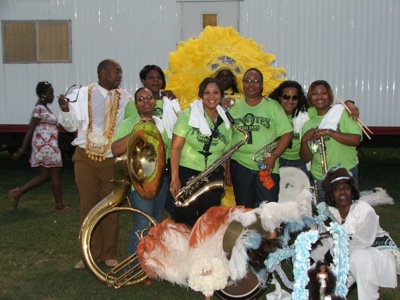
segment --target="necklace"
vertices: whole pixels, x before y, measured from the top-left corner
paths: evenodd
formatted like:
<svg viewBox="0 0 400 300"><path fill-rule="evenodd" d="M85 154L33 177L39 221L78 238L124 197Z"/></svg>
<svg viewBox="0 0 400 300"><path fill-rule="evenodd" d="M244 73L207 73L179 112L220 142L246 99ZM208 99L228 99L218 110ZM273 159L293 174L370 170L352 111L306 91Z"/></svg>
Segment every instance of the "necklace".
<svg viewBox="0 0 400 300"><path fill-rule="evenodd" d="M102 136L99 136L94 133L93 134L92 114L92 90L96 83L92 83L88 88L88 116L89 120L88 127L86 135L86 153L90 159L97 161L101 161L105 159L107 153L111 147L112 142L117 119L117 116L119 108L121 93L117 88L114 93L114 97L111 112L111 118L109 126L103 131Z"/></svg>

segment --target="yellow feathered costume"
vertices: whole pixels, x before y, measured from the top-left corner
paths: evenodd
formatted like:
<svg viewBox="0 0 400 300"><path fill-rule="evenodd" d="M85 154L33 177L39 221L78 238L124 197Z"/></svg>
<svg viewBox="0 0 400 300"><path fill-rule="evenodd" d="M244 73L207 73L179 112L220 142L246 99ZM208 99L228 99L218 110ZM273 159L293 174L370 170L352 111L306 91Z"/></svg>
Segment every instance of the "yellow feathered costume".
<svg viewBox="0 0 400 300"><path fill-rule="evenodd" d="M263 94L267 95L284 80L285 69L272 67L272 63L276 60L273 54L263 52L263 46L258 44L252 39L243 37L231 27L213 27L207 26L197 39L190 38L188 41L178 43L176 51L169 54L169 70L164 71L167 78L167 89L173 91L178 97L182 109L187 108L194 99L198 98L197 94L199 85L204 78L209 77L213 77L222 69L228 69L236 76L236 80L240 92L243 93L243 88L242 79L246 70L254 67L258 69L263 73L264 79Z"/></svg>
<svg viewBox="0 0 400 300"><path fill-rule="evenodd" d="M243 94L243 86L242 81L244 73L251 68L257 68L262 72L264 77L263 94L267 95L271 92L284 80L285 70L282 68L271 67L276 58L273 54L265 53L262 46L258 44L252 39L242 37L231 27L222 27L218 26L214 27L207 26L197 39L190 38L188 41L178 43L176 51L169 54L169 70L164 71L167 78L167 90L172 90L174 94L178 97L181 108L184 109L188 108L193 101L198 98L198 91L199 85L204 78L209 77L214 77L221 69L228 69L235 75L238 88L240 93ZM232 189L228 187L226 195L222 202L223 206L231 206L235 205Z"/></svg>

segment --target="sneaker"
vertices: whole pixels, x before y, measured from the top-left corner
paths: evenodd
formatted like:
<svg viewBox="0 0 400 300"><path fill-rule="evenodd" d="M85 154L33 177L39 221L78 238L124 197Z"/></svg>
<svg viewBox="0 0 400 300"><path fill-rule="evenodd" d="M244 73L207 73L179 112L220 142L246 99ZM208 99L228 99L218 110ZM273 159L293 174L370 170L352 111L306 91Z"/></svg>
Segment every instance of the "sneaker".
<svg viewBox="0 0 400 300"><path fill-rule="evenodd" d="M105 265L112 268L113 267L114 267L118 265L118 261L115 259L110 259L105 261Z"/></svg>
<svg viewBox="0 0 400 300"><path fill-rule="evenodd" d="M85 269L85 266L82 260L79 261L79 262L75 264L74 268L78 270Z"/></svg>

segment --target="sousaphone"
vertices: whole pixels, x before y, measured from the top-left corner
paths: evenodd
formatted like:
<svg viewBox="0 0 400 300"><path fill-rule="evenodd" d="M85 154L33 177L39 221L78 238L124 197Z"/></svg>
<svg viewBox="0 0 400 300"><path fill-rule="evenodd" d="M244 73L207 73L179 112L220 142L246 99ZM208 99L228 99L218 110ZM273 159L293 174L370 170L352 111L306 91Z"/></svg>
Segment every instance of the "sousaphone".
<svg viewBox="0 0 400 300"><path fill-rule="evenodd" d="M95 206L87 215L81 227L79 236L80 242L82 259L89 271L99 280L117 288L124 285L131 285L142 281L147 278L146 274L142 270L138 262L136 252L127 258L109 272L103 271L95 262L91 253L90 245L93 233L97 225L109 214L124 211L142 215L148 220L149 226L137 234L139 238L143 237L149 229L158 223L150 216L137 209L121 205L125 202L132 183L142 198L149 200L155 197L160 191L164 177L165 163L165 150L161 135L157 128L152 121L140 121L134 126L129 139L127 153L115 159L113 175L113 182L114 186L112 192Z"/></svg>

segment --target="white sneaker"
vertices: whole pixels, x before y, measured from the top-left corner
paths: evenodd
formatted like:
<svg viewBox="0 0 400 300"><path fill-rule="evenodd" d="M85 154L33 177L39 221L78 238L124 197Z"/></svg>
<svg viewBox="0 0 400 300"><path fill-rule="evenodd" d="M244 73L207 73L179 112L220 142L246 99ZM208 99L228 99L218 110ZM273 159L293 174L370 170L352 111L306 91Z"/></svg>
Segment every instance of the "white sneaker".
<svg viewBox="0 0 400 300"><path fill-rule="evenodd" d="M118 260L114 259L110 259L105 261L105 265L112 268L113 267L117 266L118 264Z"/></svg>
<svg viewBox="0 0 400 300"><path fill-rule="evenodd" d="M85 269L85 266L82 260L79 261L79 262L75 264L74 268L78 270Z"/></svg>

